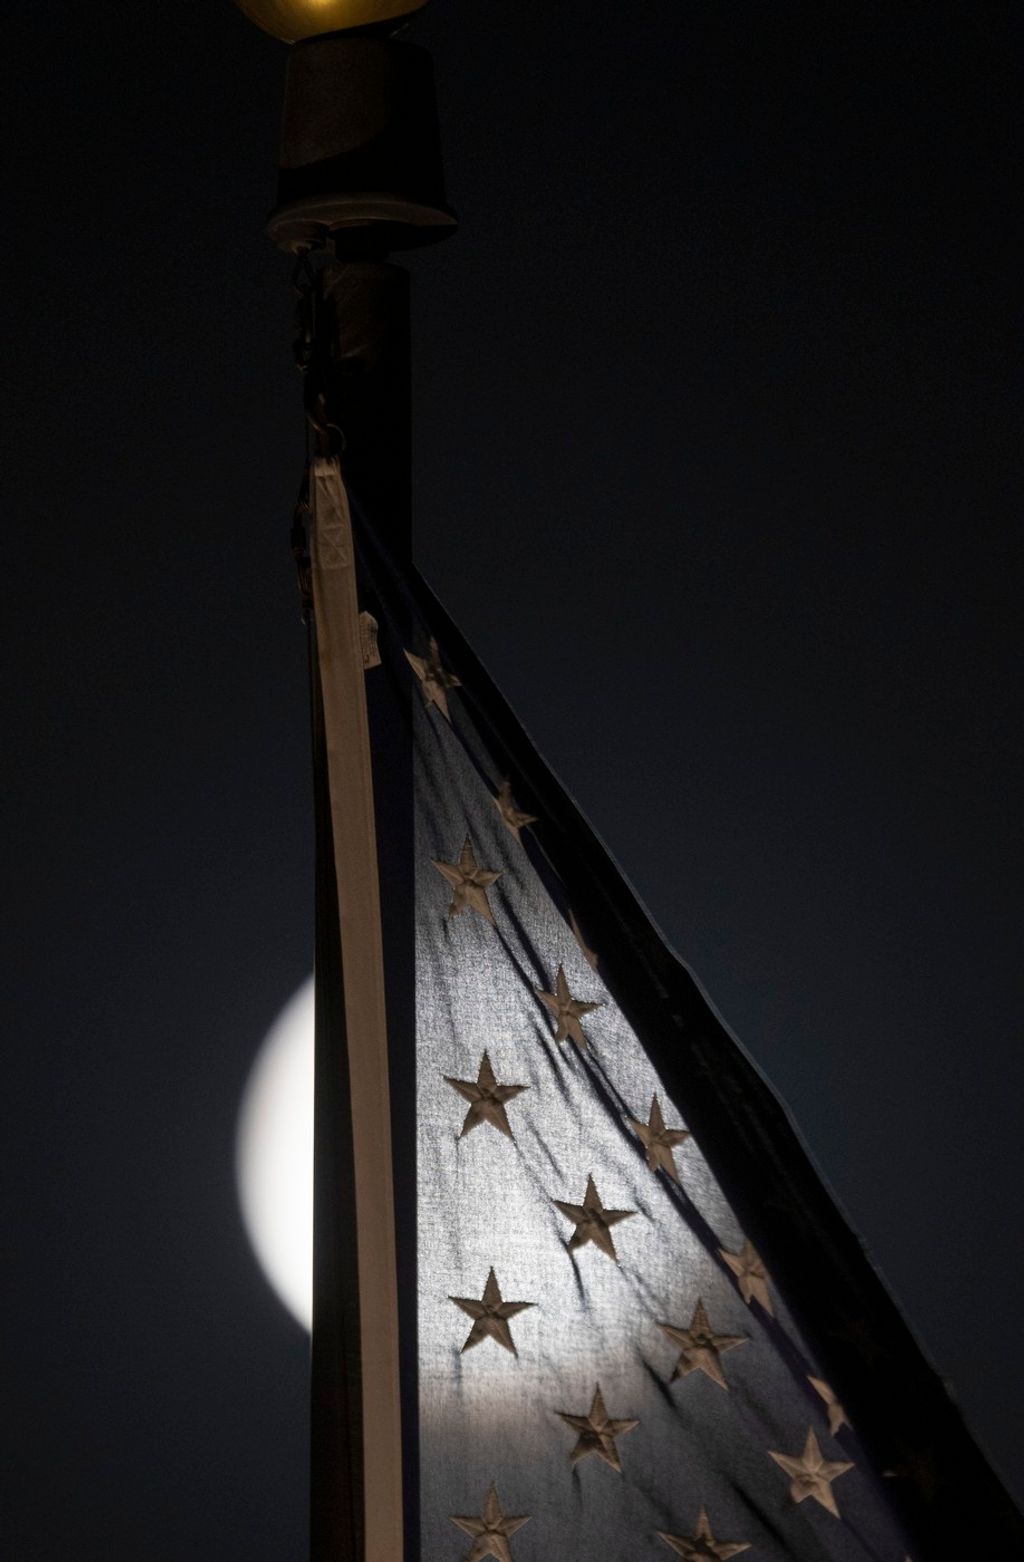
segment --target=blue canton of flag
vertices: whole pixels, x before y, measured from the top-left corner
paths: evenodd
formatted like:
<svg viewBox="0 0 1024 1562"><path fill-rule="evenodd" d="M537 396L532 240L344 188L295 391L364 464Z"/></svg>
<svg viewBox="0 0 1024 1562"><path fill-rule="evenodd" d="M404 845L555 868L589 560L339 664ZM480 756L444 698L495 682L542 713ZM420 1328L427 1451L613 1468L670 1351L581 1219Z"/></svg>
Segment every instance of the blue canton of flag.
<svg viewBox="0 0 1024 1562"><path fill-rule="evenodd" d="M462 637L407 562L399 568L358 513L353 533L336 463L318 466L318 643L341 923L322 938L326 974L318 971L318 1122L335 1137L334 1224L320 1243L314 1307L314 1411L340 1451L324 1478L337 1483L355 1562L485 1562L656 1562L657 1557L778 1562L924 1562L1024 1553L1022 1524L808 1158L784 1110L681 962L669 950L603 847L543 763ZM341 664L356 706L363 700L373 796L349 702L329 726ZM380 913L372 862L346 879L346 854L360 856L359 800L380 867ZM346 1018L331 1013L330 950L339 937ZM336 598L345 633L334 631L326 609L347 570L352 578Z"/></svg>
<svg viewBox="0 0 1024 1562"><path fill-rule="evenodd" d="M727 1202L694 1134L602 978L602 962L533 837L541 819L519 805L514 779L500 772L468 718L437 643L429 640L408 657L421 696L414 708L416 766L419 1335L423 1553L432 1560L461 1555L452 1525L471 1538L467 1559L529 1562L554 1554L577 1558L727 1558L749 1548L769 1557L901 1562L908 1548L873 1469L768 1271Z"/></svg>

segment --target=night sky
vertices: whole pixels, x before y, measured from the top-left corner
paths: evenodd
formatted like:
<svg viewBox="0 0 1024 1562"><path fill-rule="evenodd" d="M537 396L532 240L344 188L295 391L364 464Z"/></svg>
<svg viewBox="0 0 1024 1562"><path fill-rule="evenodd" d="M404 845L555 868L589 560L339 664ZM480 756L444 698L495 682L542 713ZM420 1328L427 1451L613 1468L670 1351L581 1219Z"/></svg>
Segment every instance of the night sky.
<svg viewBox="0 0 1024 1562"><path fill-rule="evenodd" d="M669 937L790 1107L824 1173L1004 1478L1024 1498L1022 1428L1020 803L1016 390L1011 326L1020 295L1009 248L1019 154L1007 7L654 0L631 6L568 0L436 0L409 31L434 51L457 239L414 258L417 559ZM287 534L303 451L299 382L290 363L289 263L266 242L285 52L225 3L52 3L5 22L4 461L5 992L3 1541L11 1562L298 1562L305 1556L307 1341L261 1279L239 1222L232 1161L237 1102L261 1035L312 964L311 822L304 656Z"/></svg>

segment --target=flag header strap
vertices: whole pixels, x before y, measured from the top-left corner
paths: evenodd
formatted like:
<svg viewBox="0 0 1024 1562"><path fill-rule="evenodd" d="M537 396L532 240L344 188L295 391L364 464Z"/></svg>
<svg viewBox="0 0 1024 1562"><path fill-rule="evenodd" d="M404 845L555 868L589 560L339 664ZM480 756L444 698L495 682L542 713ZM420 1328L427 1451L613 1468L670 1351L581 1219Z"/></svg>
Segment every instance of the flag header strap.
<svg viewBox="0 0 1024 1562"><path fill-rule="evenodd" d="M399 1365L399 1332L387 1022L374 800L364 676L365 624L358 609L353 541L347 500L336 458L317 456L312 470L312 570L314 635L321 702L339 928L344 1021L344 1057L326 1054L327 1066L346 1069L350 1117L343 1130L350 1141L354 1184L355 1246L348 1259L356 1271L359 1322L358 1355L361 1384L360 1446L362 1562L393 1562L402 1555L404 1513ZM315 1289L313 1326L316 1339L318 1294ZM318 1048L318 1073L326 1058Z"/></svg>

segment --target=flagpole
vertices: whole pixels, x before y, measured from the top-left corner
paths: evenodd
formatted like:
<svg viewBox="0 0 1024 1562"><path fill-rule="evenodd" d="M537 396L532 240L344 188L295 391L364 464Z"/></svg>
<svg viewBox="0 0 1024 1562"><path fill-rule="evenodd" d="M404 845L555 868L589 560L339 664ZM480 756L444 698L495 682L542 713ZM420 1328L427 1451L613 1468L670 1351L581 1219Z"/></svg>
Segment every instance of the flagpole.
<svg viewBox="0 0 1024 1562"><path fill-rule="evenodd" d="M297 358L303 370L310 457L305 512L313 514L308 560L301 525L295 539L311 604L311 669L316 841L316 1050L310 1551L312 1562L417 1562L419 1555L416 1371L415 958L413 913L412 742L380 673L375 679L352 537L347 490L373 515L373 529L400 567L410 552L409 278L387 255L446 237L456 225L445 200L429 56L393 35L400 21L427 0L237 0L260 26L294 43L289 61L276 206L268 224L272 240L293 257L300 304ZM732 1184L737 1212L799 1304L808 1341L837 1384L851 1386L854 1421L893 1488L887 1499L919 1541L914 1557L944 1557L954 1535L965 1545L989 1530L1015 1544L1020 1522L818 1180L781 1109L748 1066L694 984L664 948L599 848L491 689L486 701L491 741L527 785L527 797L565 856L594 910L603 905L607 935L602 963L610 993L629 991L670 1089L705 1124L721 1165L739 1167ZM489 687L468 649L434 603L430 611L468 686ZM406 649L412 644L400 603L391 605L391 628ZM817 1245L821 1274L807 1274Z"/></svg>
<svg viewBox="0 0 1024 1562"><path fill-rule="evenodd" d="M310 1562L414 1562L418 1555L416 1375L407 1359L416 1349L415 1242L395 1238L415 1231L414 1092L389 1089L389 1078L414 1068L412 864L412 756L410 734L390 728L360 655L358 587L347 510L346 488L374 515L374 526L398 560L409 556L411 512L409 275L386 257L449 236L456 224L445 198L430 57L393 33L426 0L237 0L264 30L290 41L276 198L267 233L295 261L300 320L295 352L302 371L311 456L307 507L311 514L311 671L316 849L316 1075L314 1121L314 1258L311 1372ZM370 736L384 764L369 766Z"/></svg>

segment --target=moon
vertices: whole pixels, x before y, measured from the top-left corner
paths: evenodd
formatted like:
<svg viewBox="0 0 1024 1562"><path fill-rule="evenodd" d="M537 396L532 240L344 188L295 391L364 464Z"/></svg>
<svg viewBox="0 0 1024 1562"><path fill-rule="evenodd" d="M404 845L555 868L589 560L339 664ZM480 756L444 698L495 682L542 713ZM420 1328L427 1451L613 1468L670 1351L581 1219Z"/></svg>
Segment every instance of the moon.
<svg viewBox="0 0 1024 1562"><path fill-rule="evenodd" d="M244 1087L239 1113L236 1140L237 1187L244 1225L262 1270L274 1291L299 1324L309 1332L312 1318L314 1030L314 984L312 975L285 1005L263 1040Z"/></svg>

